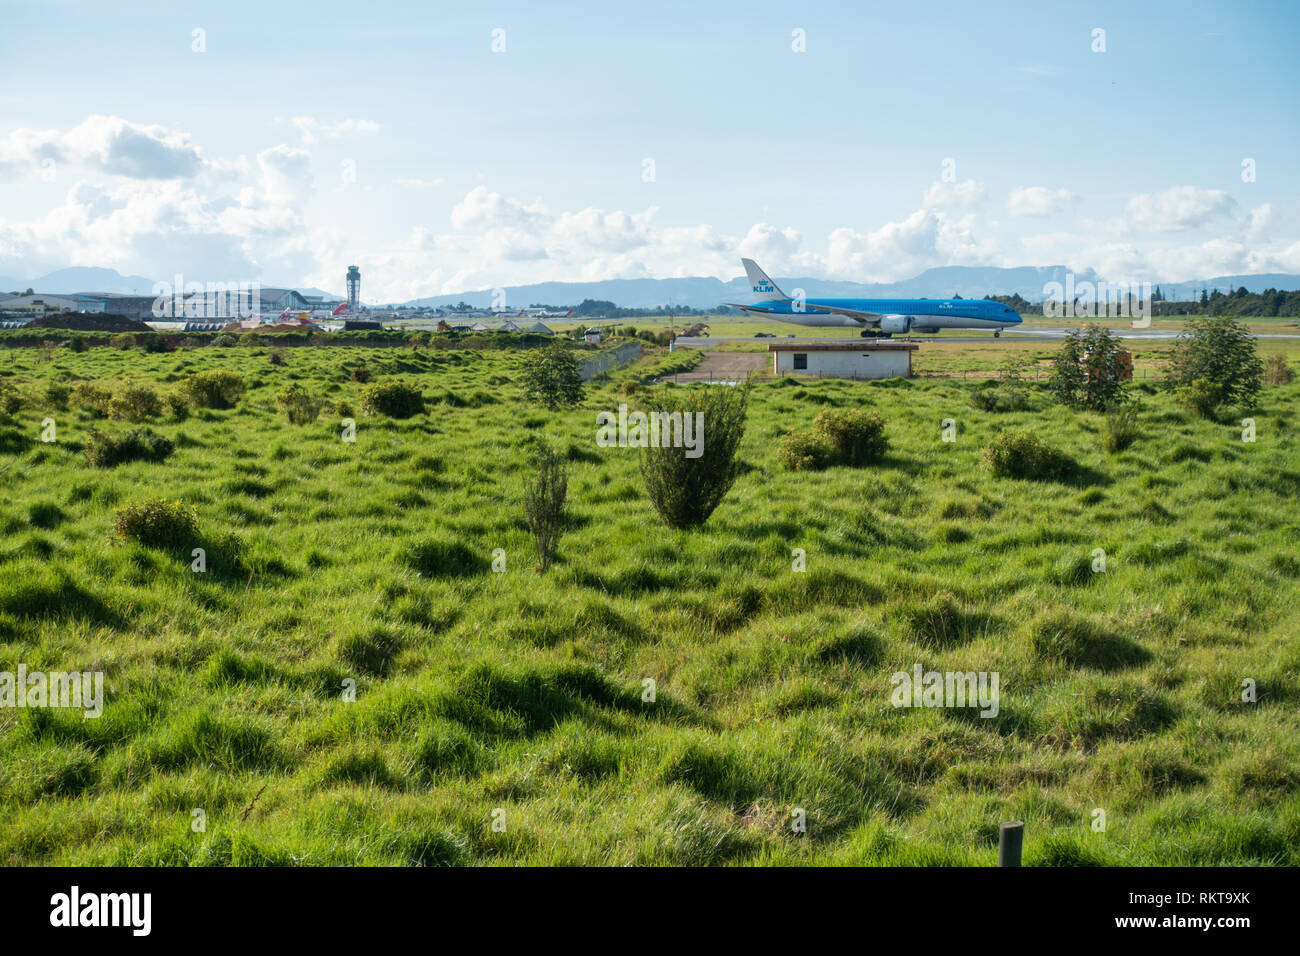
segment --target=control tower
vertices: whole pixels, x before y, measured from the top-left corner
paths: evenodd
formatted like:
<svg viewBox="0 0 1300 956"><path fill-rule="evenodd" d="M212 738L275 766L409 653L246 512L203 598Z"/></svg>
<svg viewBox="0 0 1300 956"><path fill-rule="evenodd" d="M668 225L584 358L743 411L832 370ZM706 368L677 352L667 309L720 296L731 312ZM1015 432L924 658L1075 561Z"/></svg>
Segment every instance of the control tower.
<svg viewBox="0 0 1300 956"><path fill-rule="evenodd" d="M359 300L360 272L357 266L353 265L348 268L346 279L348 307L348 313L354 315L359 314L360 309Z"/></svg>

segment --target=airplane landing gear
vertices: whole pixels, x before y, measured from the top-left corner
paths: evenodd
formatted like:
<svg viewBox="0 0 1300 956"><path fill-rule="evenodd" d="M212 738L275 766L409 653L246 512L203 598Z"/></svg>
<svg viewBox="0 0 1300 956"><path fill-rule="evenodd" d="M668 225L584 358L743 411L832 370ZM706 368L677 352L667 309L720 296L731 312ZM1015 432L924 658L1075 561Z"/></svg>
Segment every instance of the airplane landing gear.
<svg viewBox="0 0 1300 956"><path fill-rule="evenodd" d="M1000 336L1000 330L995 330L993 334L994 339L995 338L999 338Z"/></svg>

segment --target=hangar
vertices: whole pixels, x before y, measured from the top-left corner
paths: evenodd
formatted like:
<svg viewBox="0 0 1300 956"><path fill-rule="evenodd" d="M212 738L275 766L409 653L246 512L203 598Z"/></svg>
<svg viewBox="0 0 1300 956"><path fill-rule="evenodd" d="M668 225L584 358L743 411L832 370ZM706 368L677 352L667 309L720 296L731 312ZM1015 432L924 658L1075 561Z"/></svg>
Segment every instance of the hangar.
<svg viewBox="0 0 1300 956"><path fill-rule="evenodd" d="M917 344L892 342L866 342L855 340L842 343L773 343L767 347L773 358L773 373L779 376L789 374L860 379L874 379L911 376L911 354L919 348Z"/></svg>

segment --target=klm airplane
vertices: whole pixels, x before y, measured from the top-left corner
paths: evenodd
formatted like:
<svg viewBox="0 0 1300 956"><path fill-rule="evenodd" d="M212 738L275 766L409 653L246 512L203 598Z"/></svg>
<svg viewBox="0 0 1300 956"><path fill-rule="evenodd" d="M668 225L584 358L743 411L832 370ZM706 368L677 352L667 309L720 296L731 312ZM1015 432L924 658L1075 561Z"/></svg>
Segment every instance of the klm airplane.
<svg viewBox="0 0 1300 956"><path fill-rule="evenodd" d="M942 329L991 329L995 338L1003 330L1020 324L1023 318L1012 309L998 302L974 299L792 299L784 294L752 259L742 258L757 305L728 304L747 312L806 326L849 326L862 328L862 336L877 335L884 337L911 332L935 333Z"/></svg>

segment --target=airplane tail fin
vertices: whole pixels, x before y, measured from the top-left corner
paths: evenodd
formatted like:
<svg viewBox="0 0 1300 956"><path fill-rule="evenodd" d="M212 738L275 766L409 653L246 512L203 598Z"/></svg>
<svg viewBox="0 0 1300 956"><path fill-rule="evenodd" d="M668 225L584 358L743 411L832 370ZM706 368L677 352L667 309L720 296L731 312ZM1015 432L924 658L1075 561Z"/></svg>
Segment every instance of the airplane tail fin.
<svg viewBox="0 0 1300 956"><path fill-rule="evenodd" d="M742 263L746 271L754 297L758 301L786 301L789 297L785 295L752 259L742 258Z"/></svg>

